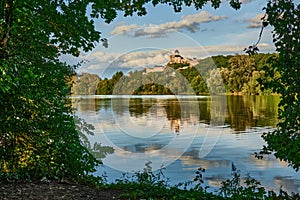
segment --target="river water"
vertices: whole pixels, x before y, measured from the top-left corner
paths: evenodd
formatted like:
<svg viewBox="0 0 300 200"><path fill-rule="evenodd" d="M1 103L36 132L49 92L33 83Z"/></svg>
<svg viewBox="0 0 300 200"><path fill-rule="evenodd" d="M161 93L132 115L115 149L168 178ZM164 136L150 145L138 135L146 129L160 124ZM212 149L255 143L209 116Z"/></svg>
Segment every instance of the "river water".
<svg viewBox="0 0 300 200"><path fill-rule="evenodd" d="M104 165L99 167L95 175L107 175L109 182L121 177L123 172L135 172L150 168L154 171L164 166L163 174L169 179L171 184L192 180L198 167L207 169L203 175L205 183L213 190L219 187L221 182L231 177L231 167L233 163L243 176L249 175L258 180L268 189L279 190L281 186L287 192L300 192L300 179L299 172L296 172L285 163L278 160L271 155L260 159L255 158L254 153L259 151L265 143L261 137L263 133L274 130L277 120L277 113L279 96L220 96L216 97L204 96L107 96L94 95L90 96L72 96L73 107L78 116L89 124L93 125L94 129L91 133L85 129L86 124L80 124L81 130L84 134L84 141L94 155L103 161Z"/></svg>

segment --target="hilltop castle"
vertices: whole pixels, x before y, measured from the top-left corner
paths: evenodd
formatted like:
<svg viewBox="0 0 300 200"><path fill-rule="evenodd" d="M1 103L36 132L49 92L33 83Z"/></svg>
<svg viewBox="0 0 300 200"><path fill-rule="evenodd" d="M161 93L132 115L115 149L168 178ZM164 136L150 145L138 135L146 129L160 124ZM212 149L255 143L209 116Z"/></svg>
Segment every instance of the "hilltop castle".
<svg viewBox="0 0 300 200"><path fill-rule="evenodd" d="M175 54L170 55L170 60L168 64L168 65L171 64L189 64L189 67L193 67L198 64L198 60L196 59L191 59L182 57L177 49L176 49L174 53Z"/></svg>
<svg viewBox="0 0 300 200"><path fill-rule="evenodd" d="M182 57L177 49L176 49L174 53L175 54L170 55L170 60L168 64L181 64L188 63L188 59Z"/></svg>
<svg viewBox="0 0 300 200"><path fill-rule="evenodd" d="M188 64L184 67L178 69L185 69L189 67L193 67L198 64L198 59L193 59L185 58L181 56L179 51L176 49L173 54L170 55L170 60L167 64L167 65L178 64ZM156 66L153 68L146 67L145 75L146 74L153 72L163 72L165 70L165 66Z"/></svg>

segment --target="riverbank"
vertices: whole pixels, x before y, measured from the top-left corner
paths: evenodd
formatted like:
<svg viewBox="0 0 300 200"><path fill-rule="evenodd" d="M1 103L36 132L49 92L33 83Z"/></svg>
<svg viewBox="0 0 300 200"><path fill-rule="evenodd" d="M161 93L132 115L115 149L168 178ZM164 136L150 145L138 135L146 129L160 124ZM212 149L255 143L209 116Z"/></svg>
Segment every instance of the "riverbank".
<svg viewBox="0 0 300 200"><path fill-rule="evenodd" d="M121 195L123 191L116 189L110 188L104 189L106 188L101 188L91 187L83 185L66 183L61 183L57 181L51 181L47 182L35 181L37 182L17 183L9 183L0 185L0 199L3 200L42 200L40 199L47 200L58 200L62 199L83 200L105 200L118 199L117 197Z"/></svg>
<svg viewBox="0 0 300 200"><path fill-rule="evenodd" d="M208 192L199 185L192 189L188 190L183 188L181 189L177 187L167 187L164 182L152 180L152 175L141 173L139 182L131 181L117 182L113 184L103 185L99 187L92 187L85 185L70 183L64 183L56 181L50 181L44 182L40 181L32 182L18 182L2 184L0 186L0 199L3 200L55 200L87 200L94 200L131 199L133 200L142 199L215 199L219 200L226 199L270 199L275 200L288 199L286 200L300 199L299 194L289 194L286 192L281 190L279 193L271 191L267 191L256 182L256 180L250 178L245 182L246 186L240 185L240 177L238 175L223 183L222 189L220 188L222 192L218 194L213 194ZM202 177L199 173L194 180L202 182Z"/></svg>

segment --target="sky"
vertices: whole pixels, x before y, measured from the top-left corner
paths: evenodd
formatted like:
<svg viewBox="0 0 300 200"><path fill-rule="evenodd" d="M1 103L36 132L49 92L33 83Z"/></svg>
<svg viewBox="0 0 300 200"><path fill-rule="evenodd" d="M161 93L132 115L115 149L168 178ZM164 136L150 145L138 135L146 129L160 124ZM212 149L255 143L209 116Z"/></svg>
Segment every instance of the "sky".
<svg viewBox="0 0 300 200"><path fill-rule="evenodd" d="M208 3L202 10L196 10L192 7L184 7L180 13L175 13L172 7L167 5L159 5L154 7L150 4L146 5L148 14L142 17L135 15L131 17L124 17L121 12L116 19L111 23L107 24L102 20L97 20L95 23L96 28L101 32L102 37L107 39L108 47L106 48L100 42L93 51L81 54L77 60L69 58L69 62L76 62L80 60L85 60L84 64L77 69L78 74L85 72L97 74L102 78L111 76L114 72L119 71L127 72L157 65L165 65L169 60L169 56L177 49L183 57L190 58L201 58L216 55L242 54L245 48L256 43L261 29L261 18L263 15L263 9L266 5L266 1L262 0L243 0L242 8L237 11L230 7L227 1L223 1L219 9L214 9ZM258 46L262 53L272 52L276 51L272 42L271 26L264 29L261 41Z"/></svg>

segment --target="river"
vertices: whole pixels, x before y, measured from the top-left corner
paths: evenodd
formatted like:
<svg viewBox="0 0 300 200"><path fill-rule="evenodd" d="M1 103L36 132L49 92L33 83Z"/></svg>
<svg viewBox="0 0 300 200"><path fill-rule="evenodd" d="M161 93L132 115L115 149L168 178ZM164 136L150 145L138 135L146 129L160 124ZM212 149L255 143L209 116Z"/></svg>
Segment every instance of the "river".
<svg viewBox="0 0 300 200"><path fill-rule="evenodd" d="M150 168L154 171L164 166L163 174L170 179L170 184L192 180L198 167L207 169L203 175L205 183L213 190L219 187L221 182L231 177L231 167L233 163L243 176L249 175L258 180L268 189L279 191L280 187L289 192L300 193L300 180L299 172L296 172L284 162L282 162L270 155L260 159L255 158L254 153L259 151L265 143L261 137L263 133L274 130L277 120L277 113L279 96L220 96L216 97L204 96L148 96L108 96L93 95L89 96L72 96L72 104L76 114L94 127L90 134L82 123L80 128L84 134L84 141L94 155L103 161L104 165L98 168L95 175L107 175L109 182L121 177L123 172L130 172L141 171L145 168Z"/></svg>

